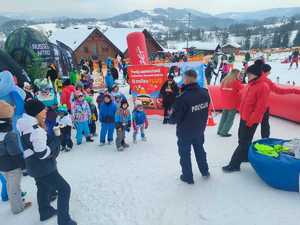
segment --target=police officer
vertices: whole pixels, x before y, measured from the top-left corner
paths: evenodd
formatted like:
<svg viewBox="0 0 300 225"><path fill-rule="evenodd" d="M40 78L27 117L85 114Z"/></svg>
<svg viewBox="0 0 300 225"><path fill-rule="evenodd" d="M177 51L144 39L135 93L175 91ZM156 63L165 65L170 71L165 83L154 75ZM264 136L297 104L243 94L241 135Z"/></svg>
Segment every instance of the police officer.
<svg viewBox="0 0 300 225"><path fill-rule="evenodd" d="M193 146L198 167L203 177L208 178L210 175L206 157L206 153L203 147L204 141L204 132L206 127L208 116L208 109L210 101L207 89L199 87L197 80L197 73L193 70L189 70L185 72L183 80L184 80L183 93L177 98L172 112L170 121L177 124L178 150L179 148L180 163L182 170L182 175L180 176L180 180L189 184L194 184L191 160L191 146Z"/></svg>

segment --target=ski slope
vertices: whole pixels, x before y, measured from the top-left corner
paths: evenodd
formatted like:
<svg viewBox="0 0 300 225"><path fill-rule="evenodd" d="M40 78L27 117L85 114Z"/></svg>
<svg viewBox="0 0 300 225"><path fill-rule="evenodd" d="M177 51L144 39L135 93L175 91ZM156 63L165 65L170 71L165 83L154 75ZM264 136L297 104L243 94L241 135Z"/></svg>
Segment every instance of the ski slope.
<svg viewBox="0 0 300 225"><path fill-rule="evenodd" d="M211 174L211 180L202 180L193 158L195 185L189 186L179 181L180 171L176 144L175 127L170 125L162 125L160 118L152 117L150 121L150 127L147 131L148 142L144 143L140 142L136 145L132 145L131 134L128 139L131 145L129 149L123 152L117 152L114 146L99 147L97 142L90 144L84 144L79 147L75 146L74 150L69 153L62 153L59 157L59 170L72 186L71 213L79 225L221 225L280 225L284 224L293 225L299 225L300 217L300 207L298 193L290 193L273 189L262 182L249 165L243 165L241 173L225 174L221 171L221 167L227 163L237 143L238 118L237 117L232 131L234 137L225 139L216 135L216 127L206 129L206 147ZM27 199L33 201L33 207L16 216L11 215L8 203L0 203L0 211L1 225L39 225L35 183L32 178L26 177L23 181L23 189L28 192ZM300 132L300 125L273 118L271 118L272 137L289 138L297 137ZM56 225L56 218L42 224L46 225ZM255 139L259 138L259 131L257 131Z"/></svg>

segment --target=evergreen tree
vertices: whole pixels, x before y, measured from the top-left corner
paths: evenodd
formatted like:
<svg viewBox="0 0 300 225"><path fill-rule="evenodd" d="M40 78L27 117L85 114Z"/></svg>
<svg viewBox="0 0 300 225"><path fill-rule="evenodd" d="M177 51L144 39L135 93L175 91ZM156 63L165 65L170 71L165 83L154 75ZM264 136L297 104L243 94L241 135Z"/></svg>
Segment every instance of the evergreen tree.
<svg viewBox="0 0 300 225"><path fill-rule="evenodd" d="M246 38L244 46L245 50L250 50L251 46L251 34L249 30L248 29L246 36Z"/></svg>
<svg viewBox="0 0 300 225"><path fill-rule="evenodd" d="M281 36L279 32L275 32L273 36L272 46L273 48L277 48L280 47L281 43Z"/></svg>
<svg viewBox="0 0 300 225"><path fill-rule="evenodd" d="M299 29L295 39L293 44L295 45L293 46L300 46L300 31Z"/></svg>
<svg viewBox="0 0 300 225"><path fill-rule="evenodd" d="M290 32L285 32L287 33L284 33L280 47L282 47L287 48L291 46L289 46L290 44L289 45L290 40L289 42L290 38Z"/></svg>

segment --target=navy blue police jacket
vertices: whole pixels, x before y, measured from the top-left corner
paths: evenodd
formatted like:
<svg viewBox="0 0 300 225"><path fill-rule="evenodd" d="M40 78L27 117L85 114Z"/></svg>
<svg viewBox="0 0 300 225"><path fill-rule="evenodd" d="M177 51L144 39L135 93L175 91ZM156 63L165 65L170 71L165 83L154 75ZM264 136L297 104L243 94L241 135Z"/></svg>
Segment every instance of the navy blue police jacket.
<svg viewBox="0 0 300 225"><path fill-rule="evenodd" d="M177 97L171 116L171 123L177 124L177 129L176 133L179 138L187 139L198 138L203 136L207 124L208 116L208 110L210 102L210 98L207 89L202 88L196 83L191 84L183 86L183 91L181 95Z"/></svg>

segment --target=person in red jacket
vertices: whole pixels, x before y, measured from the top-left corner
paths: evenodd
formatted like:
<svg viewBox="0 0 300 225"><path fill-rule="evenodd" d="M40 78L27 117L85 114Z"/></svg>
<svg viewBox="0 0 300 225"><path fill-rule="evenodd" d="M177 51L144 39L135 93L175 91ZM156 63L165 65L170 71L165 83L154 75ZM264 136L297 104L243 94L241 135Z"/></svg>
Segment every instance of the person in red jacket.
<svg viewBox="0 0 300 225"><path fill-rule="evenodd" d="M67 105L68 111L71 112L72 106L72 96L75 91L75 87L72 85L71 84L69 79L68 79L64 81L63 86L60 102L61 102L61 105Z"/></svg>
<svg viewBox="0 0 300 225"><path fill-rule="evenodd" d="M270 65L266 64L265 63L262 67L263 73L263 77L268 85L269 85L270 91L275 93L276 94L280 95L293 94L300 94L300 90L298 90L294 88L282 88L277 85L271 81L268 77L270 75L272 67ZM269 116L270 108L268 107L263 117L263 119L261 123L261 137L264 138L269 138L270 136L270 131Z"/></svg>
<svg viewBox="0 0 300 225"><path fill-rule="evenodd" d="M258 125L262 121L265 111L266 113L270 89L270 88L266 81L264 75L263 77L262 64L256 63L248 67L247 71L249 84L247 85L246 90L241 103L240 110L240 114L241 118L238 132L239 144L234 153L229 164L229 165L223 167L223 172L231 172L240 171L240 166L242 162L248 162L248 149L252 142L256 129Z"/></svg>
<svg viewBox="0 0 300 225"><path fill-rule="evenodd" d="M238 69L234 69L229 73L231 74L227 75L221 83L221 94L223 98L224 104L224 108L222 114L221 120L219 124L218 131L218 135L222 137L228 137L232 136L229 132L233 124L235 117L236 114L239 108L240 103L241 93L240 92L243 87L242 83L241 82L241 74L239 70Z"/></svg>

